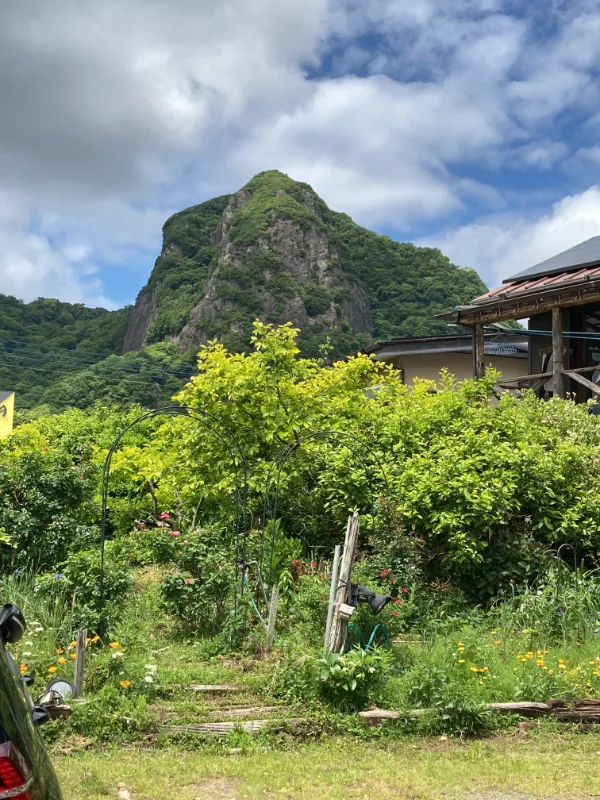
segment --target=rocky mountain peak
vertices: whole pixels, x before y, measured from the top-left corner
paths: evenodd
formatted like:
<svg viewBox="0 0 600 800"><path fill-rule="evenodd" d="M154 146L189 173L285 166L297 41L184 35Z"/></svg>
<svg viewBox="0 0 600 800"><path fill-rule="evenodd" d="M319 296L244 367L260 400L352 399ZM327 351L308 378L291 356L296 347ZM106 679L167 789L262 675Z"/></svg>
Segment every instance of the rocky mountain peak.
<svg viewBox="0 0 600 800"><path fill-rule="evenodd" d="M295 181L277 170L258 174L238 192L184 210L165 222L163 246L149 281L141 292L131 313L125 340L125 350L139 349L146 344L167 339L178 343L182 349L194 348L212 338L221 338L230 349L241 350L247 348L253 319L280 324L290 321L301 329L300 346L307 354L316 355L327 338L337 354L345 354L394 329L400 336L412 316L415 335L423 335L423 321L430 329L445 327L434 319L430 307L439 299L440 310L473 297L483 286L473 271L455 268L439 251L396 242L355 225L346 215L332 212L310 186Z"/></svg>

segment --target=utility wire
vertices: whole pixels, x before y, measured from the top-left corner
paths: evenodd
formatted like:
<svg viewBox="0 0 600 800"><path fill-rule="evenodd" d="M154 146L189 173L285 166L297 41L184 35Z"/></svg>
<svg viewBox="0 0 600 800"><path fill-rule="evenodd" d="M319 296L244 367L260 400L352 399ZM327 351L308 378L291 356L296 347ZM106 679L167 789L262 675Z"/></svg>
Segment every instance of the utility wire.
<svg viewBox="0 0 600 800"><path fill-rule="evenodd" d="M87 367L102 363L103 360L90 361L77 358L69 358L66 353L74 353L77 357L77 351L66 351L65 354L59 349L48 347L45 351L42 347L26 345L14 349L10 349L10 344L16 340L6 340L7 344L2 344L3 337L0 337L0 347L4 347L8 352L20 354L21 352L55 356L63 361L59 362L67 364L72 363L78 366ZM175 375L180 375L184 377L189 377L189 372L180 370L169 370L165 369L164 371ZM115 371L134 372L138 370L132 370L122 367L115 367ZM190 364L190 371L193 372L193 368Z"/></svg>
<svg viewBox="0 0 600 800"><path fill-rule="evenodd" d="M73 374L87 370L91 370L94 374L121 375L125 378L129 376L136 376L143 377L142 371L127 371L116 369L109 369L101 367L102 361L96 365L91 365L83 366L75 364L68 374ZM65 367L70 367L66 362L46 359L40 359L18 354L2 353L0 350L0 354L6 358L12 358L43 363ZM147 378L153 378L174 377L166 370L162 375L149 374ZM17 364L25 368L30 368L29 364ZM16 362L9 362L16 366Z"/></svg>
<svg viewBox="0 0 600 800"><path fill-rule="evenodd" d="M568 338L596 341L600 341L600 333L594 333L570 332L562 332L562 336ZM525 334L547 336L552 336L552 331L527 329L519 332Z"/></svg>
<svg viewBox="0 0 600 800"><path fill-rule="evenodd" d="M162 386L166 385L165 379L157 375L149 375L147 380L143 380L139 377L132 375L114 376L120 379L118 380L142 384L146 386L150 383L157 383ZM42 372L47 375L77 375L78 371L55 369L51 366L43 367L32 367L27 363L24 368L38 372ZM0 366L14 367L23 366L10 361L3 361L0 353ZM103 377L96 374L95 377Z"/></svg>

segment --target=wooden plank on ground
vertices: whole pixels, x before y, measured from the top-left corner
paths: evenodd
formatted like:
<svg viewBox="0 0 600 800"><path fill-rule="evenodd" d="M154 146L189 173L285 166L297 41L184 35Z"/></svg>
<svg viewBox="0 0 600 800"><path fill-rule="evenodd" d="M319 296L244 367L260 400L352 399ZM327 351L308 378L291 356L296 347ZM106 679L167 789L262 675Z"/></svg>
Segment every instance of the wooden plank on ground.
<svg viewBox="0 0 600 800"><path fill-rule="evenodd" d="M266 714L278 712L285 712L289 710L289 706L280 706L247 707L225 708L210 710L209 715L213 717L242 717L253 714Z"/></svg>
<svg viewBox="0 0 600 800"><path fill-rule="evenodd" d="M583 720L600 722L600 700L588 699L553 699L549 701L552 714L563 721L583 721Z"/></svg>
<svg viewBox="0 0 600 800"><path fill-rule="evenodd" d="M502 713L512 713L527 717L538 717L551 714L552 710L549 704L533 702L509 702L505 703L493 703L487 704L486 709L490 711L494 711ZM360 712L358 716L364 720L367 725L374 726L378 725L385 720L393 720L409 718L417 718L433 711L433 709L413 709L402 711L395 711L375 708L368 711ZM600 715L600 711L596 712Z"/></svg>
<svg viewBox="0 0 600 800"><path fill-rule="evenodd" d="M224 693L241 691L242 687L238 685L230 684L209 685L199 684L193 684L189 686L190 690L197 693Z"/></svg>
<svg viewBox="0 0 600 800"><path fill-rule="evenodd" d="M284 721L279 721L275 723L271 720L252 720L229 722L220 722L165 726L160 727L160 732L181 734L194 733L205 735L226 736L237 730L241 730L248 733L257 733L267 726L278 732L286 727L293 726L305 721L303 718L291 718Z"/></svg>

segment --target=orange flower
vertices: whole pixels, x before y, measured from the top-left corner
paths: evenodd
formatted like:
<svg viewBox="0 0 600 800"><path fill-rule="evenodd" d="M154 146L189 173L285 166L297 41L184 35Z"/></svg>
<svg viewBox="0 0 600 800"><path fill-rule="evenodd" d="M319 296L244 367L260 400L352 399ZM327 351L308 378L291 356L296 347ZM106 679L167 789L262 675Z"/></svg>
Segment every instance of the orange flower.
<svg viewBox="0 0 600 800"><path fill-rule="evenodd" d="M58 663L62 665L63 664L67 663L67 659L63 657L61 657L58 659Z"/></svg>
<svg viewBox="0 0 600 800"><path fill-rule="evenodd" d="M120 647L120 643L117 641L113 642L108 645L113 649L116 649Z"/></svg>
<svg viewBox="0 0 600 800"><path fill-rule="evenodd" d="M71 659L76 659L76 657L77 657L75 653L71 653L70 656Z"/></svg>
<svg viewBox="0 0 600 800"><path fill-rule="evenodd" d="M130 681L126 680L124 680L120 682L121 687L122 687L126 689L128 688L132 685Z"/></svg>
<svg viewBox="0 0 600 800"><path fill-rule="evenodd" d="M25 674L27 672L28 668L29 667L25 664L23 662L20 666L20 670L21 674Z"/></svg>
<svg viewBox="0 0 600 800"><path fill-rule="evenodd" d="M55 673L58 669L58 667L54 666L52 666L48 668L48 672L51 673Z"/></svg>

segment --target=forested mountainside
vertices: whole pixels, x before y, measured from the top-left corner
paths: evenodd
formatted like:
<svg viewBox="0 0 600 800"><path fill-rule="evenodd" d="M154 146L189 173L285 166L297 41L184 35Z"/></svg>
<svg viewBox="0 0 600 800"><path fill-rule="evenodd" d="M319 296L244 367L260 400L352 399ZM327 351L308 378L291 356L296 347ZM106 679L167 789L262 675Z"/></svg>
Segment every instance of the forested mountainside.
<svg viewBox="0 0 600 800"><path fill-rule="evenodd" d="M448 327L434 316L485 291L485 287L475 271L454 266L439 250L401 243L357 225L345 214L331 211L310 187L274 170L257 175L235 195L219 197L176 214L165 223L163 247L147 285L141 292L131 314L125 338L126 351L166 339L178 342L183 349L193 348L213 338L220 338L232 350L244 350L248 345L252 321L256 318L279 324L290 320L301 329L300 346L305 354L314 356L328 338L334 355L345 355L374 340L394 336L422 336L445 333Z"/></svg>
<svg viewBox="0 0 600 800"><path fill-rule="evenodd" d="M28 304L0 294L0 389L16 390L18 409L60 409L71 405L86 407L99 400L150 405L165 403L193 372L198 346L217 338L233 351L247 351L253 319L279 324L290 321L301 330L299 344L304 355L346 356L378 340L395 336L416 337L447 333L447 325L434 316L486 291L475 270L459 268L438 250L398 242L357 225L345 214L332 211L310 187L274 170L259 174L235 194L218 197L173 215L163 226L163 247L147 282L133 307L111 312L43 298Z"/></svg>

